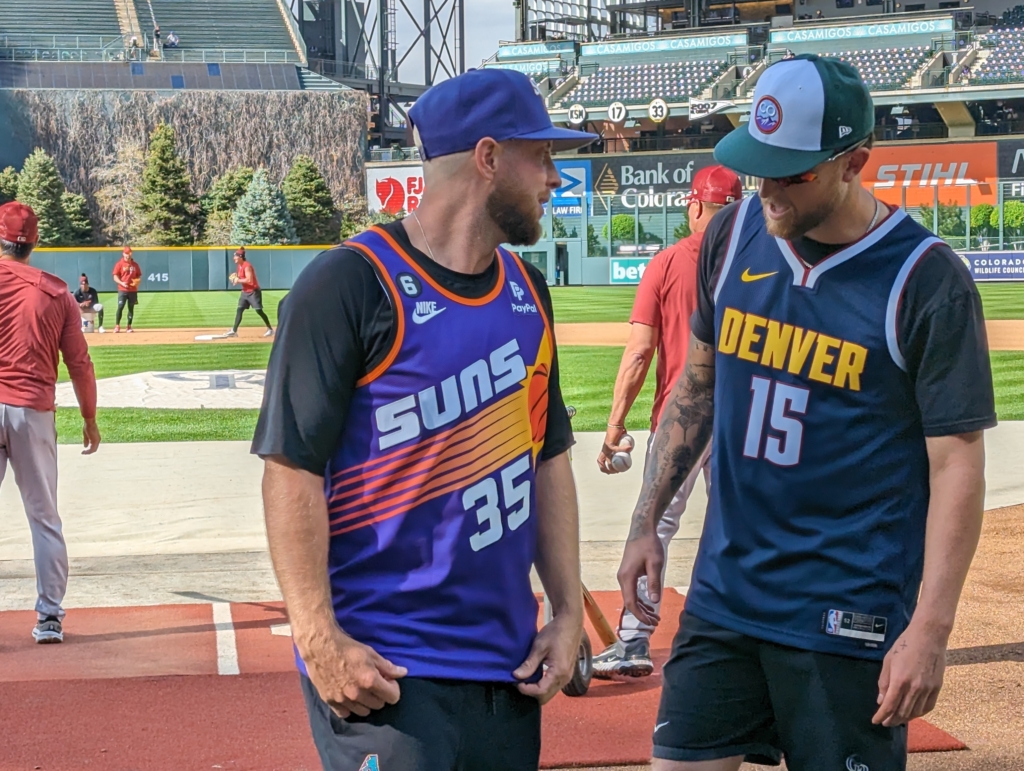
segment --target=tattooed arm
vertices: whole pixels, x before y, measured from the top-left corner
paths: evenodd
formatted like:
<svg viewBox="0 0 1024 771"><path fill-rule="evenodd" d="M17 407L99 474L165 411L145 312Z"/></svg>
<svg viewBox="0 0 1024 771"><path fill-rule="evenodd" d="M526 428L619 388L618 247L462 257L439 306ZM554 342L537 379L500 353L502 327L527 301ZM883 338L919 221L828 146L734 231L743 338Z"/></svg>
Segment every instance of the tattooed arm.
<svg viewBox="0 0 1024 771"><path fill-rule="evenodd" d="M637 580L646 574L649 597L655 602L659 602L664 552L656 531L659 522L671 500L699 459L711 437L713 418L715 371L714 347L692 336L683 375L674 387L657 428L655 439L646 465L643 486L632 519L631 527L618 577L625 605L638 619L646 623L656 624L659 619L651 608L637 603Z"/></svg>

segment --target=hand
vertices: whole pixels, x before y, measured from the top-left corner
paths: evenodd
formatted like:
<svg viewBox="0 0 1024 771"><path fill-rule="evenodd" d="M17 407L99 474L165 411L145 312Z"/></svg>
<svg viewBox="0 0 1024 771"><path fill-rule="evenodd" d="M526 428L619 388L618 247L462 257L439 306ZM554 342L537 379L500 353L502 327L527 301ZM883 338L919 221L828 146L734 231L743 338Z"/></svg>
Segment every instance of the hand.
<svg viewBox="0 0 1024 771"><path fill-rule="evenodd" d="M627 443L622 443L622 439L627 433L626 429L608 426L602 447L597 459L597 463L602 473L607 474L613 474L622 473L617 471L612 467L611 462L612 456L617 452L628 452L632 450L632 446Z"/></svg>
<svg viewBox="0 0 1024 771"><path fill-rule="evenodd" d="M400 691L397 681L408 673L406 668L397 666L380 655L371 648L348 637L339 628L334 627L333 633L321 643L300 652L310 678L322 699L344 720L353 714L364 717L388 704L395 704L399 701Z"/></svg>
<svg viewBox="0 0 1024 771"><path fill-rule="evenodd" d="M656 532L643 533L627 541L622 560L617 576L625 606L639 621L656 627L660 622L660 616L654 608L641 601L638 595L637 586L640 578L646 576L648 596L652 602L659 603L661 595L661 578L665 559L664 548Z"/></svg>
<svg viewBox="0 0 1024 771"><path fill-rule="evenodd" d="M541 679L535 683L520 683L517 688L522 694L536 698L542 706L549 701L572 679L577 659L582 629L582 618L561 615L556 617L541 629L534 641L529 655L520 667L513 672L514 677L522 681L534 674L540 666L545 666Z"/></svg>
<svg viewBox="0 0 1024 771"><path fill-rule="evenodd" d="M926 629L923 624L916 624L912 621L884 658L882 671L879 680L878 710L872 719L872 723L890 727L900 725L928 713L934 708L942 685L946 660L946 647L945 636Z"/></svg>
<svg viewBox="0 0 1024 771"><path fill-rule="evenodd" d="M85 419L83 427L83 447L85 447L82 453L84 455L89 455L96 452L101 441L101 436L95 419Z"/></svg>

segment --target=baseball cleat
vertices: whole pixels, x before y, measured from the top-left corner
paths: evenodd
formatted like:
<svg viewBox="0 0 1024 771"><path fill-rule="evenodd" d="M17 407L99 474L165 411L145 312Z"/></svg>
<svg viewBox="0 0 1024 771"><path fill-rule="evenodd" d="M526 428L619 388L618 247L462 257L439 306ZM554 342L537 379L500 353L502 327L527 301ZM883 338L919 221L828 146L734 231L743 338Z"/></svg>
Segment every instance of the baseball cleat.
<svg viewBox="0 0 1024 771"><path fill-rule="evenodd" d="M228 330L224 335L224 337L237 337L238 335L237 331L233 330Z"/></svg>
<svg viewBox="0 0 1024 771"><path fill-rule="evenodd" d="M120 325L115 325L114 332L115 333L120 333L121 329L120 330Z"/></svg>
<svg viewBox="0 0 1024 771"><path fill-rule="evenodd" d="M653 674L653 663L650 656L650 647L649 640L645 637L639 637L627 643L620 640L607 648L600 654L593 658L593 677L601 679L610 679L615 675L619 675L631 677L645 677Z"/></svg>
<svg viewBox="0 0 1024 771"><path fill-rule="evenodd" d="M126 332L129 333L133 333L133 330L131 326L128 326Z"/></svg>
<svg viewBox="0 0 1024 771"><path fill-rule="evenodd" d="M105 330L103 326L101 326L98 328L98 332L101 334L105 333Z"/></svg>
<svg viewBox="0 0 1024 771"><path fill-rule="evenodd" d="M264 334L263 333L263 337L272 337L274 334L274 330L268 328Z"/></svg>
<svg viewBox="0 0 1024 771"><path fill-rule="evenodd" d="M50 616L38 622L33 630L33 637L38 644L50 644L61 643L63 640L63 634L61 621L57 617Z"/></svg>

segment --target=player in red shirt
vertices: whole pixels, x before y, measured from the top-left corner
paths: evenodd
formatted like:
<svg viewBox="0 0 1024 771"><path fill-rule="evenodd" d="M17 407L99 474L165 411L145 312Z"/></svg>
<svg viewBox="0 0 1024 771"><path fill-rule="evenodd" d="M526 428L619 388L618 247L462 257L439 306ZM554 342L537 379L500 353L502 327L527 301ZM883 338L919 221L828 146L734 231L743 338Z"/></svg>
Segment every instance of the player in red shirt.
<svg viewBox="0 0 1024 771"><path fill-rule="evenodd" d="M57 506L57 457L55 415L55 391L60 355L68 369L84 422L84 454L94 453L101 441L96 421L96 385L94 371L82 331L79 307L62 279L29 265L29 257L38 239L38 220L30 207L13 201L0 207L0 347L0 483L10 463L29 520L37 580L37 622L32 634L38 643L62 643L63 599L67 588L68 556Z"/></svg>
<svg viewBox="0 0 1024 771"><path fill-rule="evenodd" d="M691 235L662 251L651 260L641 278L631 316L631 334L620 365L605 440L597 461L602 473L617 473L611 466L612 454L629 449L622 443L627 415L642 387L653 358L657 351L656 387L651 422L651 440L661 414L666 397L683 372L690 338L690 318L697 305L697 264L704 231L713 217L724 205L742 199L742 183L732 171L717 165L701 169L694 178L688 204L688 216ZM640 621L628 611L623 611L618 628L619 640L594 659L594 677L606 678L619 674L637 677L653 673L649 642L653 627ZM703 467L706 485L710 480L709 446L684 482L659 523L658 534L667 553L668 546L677 531L699 471ZM641 599L657 610L657 605L647 598L645 582L642 578L638 589Z"/></svg>
<svg viewBox="0 0 1024 771"><path fill-rule="evenodd" d="M225 335L229 337L236 337L245 310L251 306L267 327L263 337L273 336L274 332L269 319L263 309L262 300L262 291L259 284L254 267L246 258L245 249L243 245L235 253L233 258L238 270L229 277L233 286L241 284L242 288L233 328Z"/></svg>
<svg viewBox="0 0 1024 771"><path fill-rule="evenodd" d="M138 301L138 287L141 282L142 275L141 268L133 258L131 246L124 246L122 258L114 267L112 274L114 281L118 288L118 298L114 333L120 332L120 324L124 307L128 304L127 325L127 332L131 334L134 313L134 309Z"/></svg>

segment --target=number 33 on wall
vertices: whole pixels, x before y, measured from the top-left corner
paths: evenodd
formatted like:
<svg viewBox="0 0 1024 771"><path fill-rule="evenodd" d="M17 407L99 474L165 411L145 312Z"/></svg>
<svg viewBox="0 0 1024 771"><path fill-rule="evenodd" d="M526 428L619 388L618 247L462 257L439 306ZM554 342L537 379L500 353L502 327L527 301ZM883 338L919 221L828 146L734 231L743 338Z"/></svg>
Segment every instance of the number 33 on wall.
<svg viewBox="0 0 1024 771"><path fill-rule="evenodd" d="M530 456L528 452L500 471L502 506L499 506L499 491L497 481L492 477L486 478L465 490L462 495L462 501L465 512L475 510L480 530L470 537L470 544L473 551L480 551L501 539L504 533L503 518L510 531L515 531L529 519L531 506L531 483L529 479L522 480L517 484L515 480L530 471Z"/></svg>

